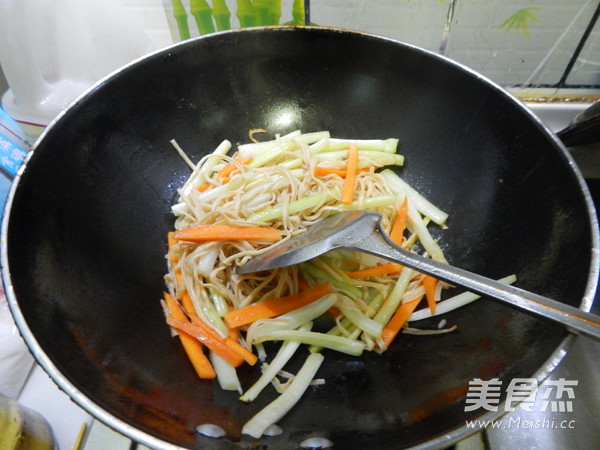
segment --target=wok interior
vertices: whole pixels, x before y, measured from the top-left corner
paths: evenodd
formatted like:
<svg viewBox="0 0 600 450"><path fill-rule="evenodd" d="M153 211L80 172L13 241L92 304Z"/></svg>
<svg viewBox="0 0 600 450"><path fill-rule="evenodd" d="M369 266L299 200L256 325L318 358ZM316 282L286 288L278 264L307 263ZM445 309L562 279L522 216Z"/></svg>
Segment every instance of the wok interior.
<svg viewBox="0 0 600 450"><path fill-rule="evenodd" d="M253 404L242 404L235 393L221 391L215 382L197 380L176 339L171 339L159 302L164 286L166 234L174 222L169 208L190 171L168 142L174 138L195 162L225 139L245 143L250 128L267 128L270 136L298 129L305 131L329 130L334 137L375 138L398 137L406 162L401 176L449 214L449 229L437 234L451 263L495 278L516 272L521 287L578 306L586 287L591 259L590 217L578 179L559 146L530 116L504 93L468 71L418 49L377 38L332 30L286 28L234 32L193 40L151 56L109 78L67 111L39 144L20 179L13 200L7 237L8 261L18 307L31 334L28 341L45 353L61 374L58 381L72 384L96 405L120 421L167 442L185 446L255 442L239 435L242 424L276 395L271 387ZM486 410L464 412L469 379L532 377L566 335L560 327L485 299L445 316L449 325L458 324L458 331L442 336L400 336L387 353L356 358L329 352L319 375L327 384L310 389L300 403L280 422L284 434L261 442L269 448L295 447L304 437L323 435L342 448L369 445L381 448L414 445L455 430ZM217 441L196 435L193 427L206 422L223 426L229 438ZM256 378L259 369L244 368L240 374L244 388ZM440 317L417 325L435 328ZM289 371L296 370L304 357L302 352Z"/></svg>

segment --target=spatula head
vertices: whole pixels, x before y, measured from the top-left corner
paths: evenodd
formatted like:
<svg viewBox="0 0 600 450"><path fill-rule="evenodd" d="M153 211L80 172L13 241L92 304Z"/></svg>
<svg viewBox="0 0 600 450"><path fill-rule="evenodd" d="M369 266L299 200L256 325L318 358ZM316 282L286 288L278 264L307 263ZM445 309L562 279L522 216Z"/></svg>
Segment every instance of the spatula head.
<svg viewBox="0 0 600 450"><path fill-rule="evenodd" d="M308 227L306 231L291 238L275 246L270 250L251 259L244 265L236 268L236 273L241 274L251 273L298 264L309 260L336 248L353 247L353 242L362 236L367 236L374 231L377 224L381 218L381 214L362 210L352 210L338 213L330 216Z"/></svg>

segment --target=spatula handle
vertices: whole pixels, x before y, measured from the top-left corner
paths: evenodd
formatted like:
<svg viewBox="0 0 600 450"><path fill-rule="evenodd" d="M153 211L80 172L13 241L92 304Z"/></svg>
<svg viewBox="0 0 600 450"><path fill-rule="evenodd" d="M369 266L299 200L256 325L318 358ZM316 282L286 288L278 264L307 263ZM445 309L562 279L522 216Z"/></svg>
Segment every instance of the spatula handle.
<svg viewBox="0 0 600 450"><path fill-rule="evenodd" d="M346 247L372 254L394 262L400 263L417 271L447 282L453 285L460 286L476 293L500 300L567 326L571 331L581 333L600 340L600 316L585 312L579 309L557 301L462 269L439 262L405 250L394 244L381 229L378 222L374 232L352 240L352 244Z"/></svg>

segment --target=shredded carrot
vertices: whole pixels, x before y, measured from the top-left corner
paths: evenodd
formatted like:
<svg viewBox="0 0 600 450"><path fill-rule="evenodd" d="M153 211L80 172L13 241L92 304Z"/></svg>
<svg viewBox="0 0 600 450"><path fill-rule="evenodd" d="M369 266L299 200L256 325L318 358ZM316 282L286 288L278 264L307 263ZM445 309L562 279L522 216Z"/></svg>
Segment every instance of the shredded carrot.
<svg viewBox="0 0 600 450"><path fill-rule="evenodd" d="M191 298L188 292L187 291L182 294L181 302L183 307L183 308L187 315L191 317L193 316L197 316L197 314Z"/></svg>
<svg viewBox="0 0 600 450"><path fill-rule="evenodd" d="M178 257L174 251L174 247L177 243L178 242L173 236L174 233L175 232L171 231L167 233L167 240L168 248L169 260L172 266L173 267L178 266L177 265L179 261Z"/></svg>
<svg viewBox="0 0 600 450"><path fill-rule="evenodd" d="M191 242L199 242L223 240L261 240L276 241L281 239L281 232L277 229L265 227L255 227L251 226L247 227L226 225L205 224L193 227L185 228L174 232L172 236L176 239Z"/></svg>
<svg viewBox="0 0 600 450"><path fill-rule="evenodd" d="M341 202L344 204L351 204L353 199L355 182L358 166L358 149L356 145L352 144L349 146L348 160L342 193L342 198Z"/></svg>
<svg viewBox="0 0 600 450"><path fill-rule="evenodd" d="M437 288L438 280L431 276L427 275L423 278L422 283L425 289L425 293L427 300L428 306L432 314L435 314L436 304L436 292Z"/></svg>
<svg viewBox="0 0 600 450"><path fill-rule="evenodd" d="M357 279L361 279L374 277L387 275L400 273L403 267L402 265L395 263L389 263L380 265L374 267L361 270L345 272L350 278Z"/></svg>
<svg viewBox="0 0 600 450"><path fill-rule="evenodd" d="M337 317L341 315L341 312L337 307L333 306L326 311L330 314L335 317Z"/></svg>
<svg viewBox="0 0 600 450"><path fill-rule="evenodd" d="M203 192L210 188L211 184L207 182L200 185L197 188L198 191Z"/></svg>
<svg viewBox="0 0 600 450"><path fill-rule="evenodd" d="M302 291L309 289L310 287L309 283L308 283L303 276L299 274L298 277L298 288L301 292Z"/></svg>
<svg viewBox="0 0 600 450"><path fill-rule="evenodd" d="M229 347L235 354L229 356L233 356L231 364L235 367L239 366L247 356L244 351L240 350L240 348L227 343L215 330L204 322L197 314L191 297L186 290L182 295L181 302L184 310L192 322L204 330L206 333L211 335L214 339L223 340L223 344Z"/></svg>
<svg viewBox="0 0 600 450"><path fill-rule="evenodd" d="M400 246L403 242L403 236L406 224L408 207L407 202L407 197L405 197L402 203L397 212L390 234L390 239L396 244Z"/></svg>
<svg viewBox="0 0 600 450"><path fill-rule="evenodd" d="M230 364L235 367L239 365L242 359L236 352L225 343L225 339L221 338L212 328L205 324L197 316L191 318L192 322L176 319L172 317L167 318L167 323L174 328L184 332L201 342L218 355Z"/></svg>
<svg viewBox="0 0 600 450"><path fill-rule="evenodd" d="M257 363L258 357L239 343L239 342L227 336L224 341L227 346L246 361L248 364L253 365Z"/></svg>
<svg viewBox="0 0 600 450"><path fill-rule="evenodd" d="M412 301L402 303L398 308L386 326L383 328L381 337L387 348L400 331L412 313L418 305L423 296L421 296Z"/></svg>
<svg viewBox="0 0 600 450"><path fill-rule="evenodd" d="M224 319L229 328L234 328L239 327L253 322L259 319L276 317L306 305L318 299L331 292L331 288L328 283L324 282L299 293L260 302L249 305L239 309L231 311L225 314Z"/></svg>
<svg viewBox="0 0 600 450"><path fill-rule="evenodd" d="M314 169L314 175L319 177L323 177L329 175L337 175L342 178L346 178L347 170L335 169L322 167L317 165ZM371 169L367 168L363 168L356 171L358 173L367 172Z"/></svg>
<svg viewBox="0 0 600 450"><path fill-rule="evenodd" d="M222 168L218 173L218 177L223 178L228 178L234 170L235 170L239 167L233 163L229 163ZM238 164L242 165L247 164L252 161L252 155L241 155L234 159Z"/></svg>
<svg viewBox="0 0 600 450"><path fill-rule="evenodd" d="M208 327L208 329L215 338L221 339L217 332L207 325L202 320L197 314L191 298L187 291L182 294L182 304L186 312L193 322L194 323L201 327ZM257 357L236 341L237 332L235 335L231 335L223 340L226 345L238 355L238 357L253 365L257 362ZM238 359L234 366L240 365L241 360Z"/></svg>
<svg viewBox="0 0 600 450"><path fill-rule="evenodd" d="M183 347L191 363L199 377L205 379L212 379L216 377L216 374L209 360L204 353L202 344L196 339L183 331L179 331L179 337ZM164 293L164 297L169 311L172 317L178 320L185 321L188 320L181 308L174 298L169 293Z"/></svg>

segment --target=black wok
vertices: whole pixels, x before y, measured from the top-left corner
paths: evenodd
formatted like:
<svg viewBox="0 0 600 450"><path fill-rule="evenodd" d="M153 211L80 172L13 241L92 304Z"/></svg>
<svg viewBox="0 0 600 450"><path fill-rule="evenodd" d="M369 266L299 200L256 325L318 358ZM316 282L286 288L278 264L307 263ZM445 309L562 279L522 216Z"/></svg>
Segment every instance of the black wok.
<svg viewBox="0 0 600 450"><path fill-rule="evenodd" d="M159 302L163 289L165 237L174 222L169 210L189 170L168 142L174 138L196 161L226 137L233 142L246 141L249 128L267 128L271 135L299 129L305 131L330 130L333 136L361 138L399 137L406 163L401 175L450 215L449 229L439 233L449 260L455 265L496 278L516 272L521 287L588 310L596 288L598 269L598 234L595 214L585 183L562 145L517 101L501 89L467 69L428 52L385 39L332 29L274 28L230 32L188 41L135 62L92 88L47 129L14 185L4 217L2 267L10 305L22 334L41 365L78 404L120 432L151 446L220 447L257 445L254 439L239 435L242 424L276 395L270 389L253 404L242 404L235 393L222 392L212 381L197 381L176 339L171 339ZM482 409L464 412L469 380L499 378L507 385L516 376L543 379L562 358L571 340L563 328L485 298L444 317L459 330L444 336L401 336L385 355L370 354L360 358L328 353L319 375L327 384L313 388L280 423L284 434L260 440L260 448L296 448L301 441L314 435L328 438L338 448L398 448L421 445L444 447L468 433L464 420L501 415ZM209 422L225 428L228 437L213 441L194 432L195 425ZM245 387L256 377L256 369L246 368L239 374ZM439 317L418 325L436 328Z"/></svg>

